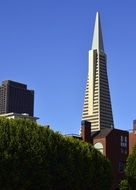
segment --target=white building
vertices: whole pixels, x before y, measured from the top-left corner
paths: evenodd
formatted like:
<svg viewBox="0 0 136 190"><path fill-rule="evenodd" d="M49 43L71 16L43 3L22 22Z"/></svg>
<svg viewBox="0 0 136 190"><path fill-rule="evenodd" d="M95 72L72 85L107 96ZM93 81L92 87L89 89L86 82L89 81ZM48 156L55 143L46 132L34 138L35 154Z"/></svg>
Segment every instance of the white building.
<svg viewBox="0 0 136 190"><path fill-rule="evenodd" d="M15 113L11 112L13 113L0 114L0 117L5 117L9 119L25 119L36 123L36 121L40 118L37 117L33 117L28 115L30 114L22 113L24 114Z"/></svg>
<svg viewBox="0 0 136 190"><path fill-rule="evenodd" d="M86 120L90 122L91 122L91 131L98 131L102 128L113 128L114 125L112 111L110 94L108 81L107 70L107 57L104 51L103 39L102 34L100 19L99 13L97 11L92 43L92 47L89 51L88 76L85 95L84 104L82 116L82 120Z"/></svg>

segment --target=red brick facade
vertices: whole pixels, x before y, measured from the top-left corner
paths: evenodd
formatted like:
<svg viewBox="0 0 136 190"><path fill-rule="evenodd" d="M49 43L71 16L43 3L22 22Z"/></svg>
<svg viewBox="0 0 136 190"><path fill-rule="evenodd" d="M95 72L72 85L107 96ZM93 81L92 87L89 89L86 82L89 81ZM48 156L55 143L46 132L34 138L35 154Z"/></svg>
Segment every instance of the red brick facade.
<svg viewBox="0 0 136 190"><path fill-rule="evenodd" d="M117 189L121 180L124 178L124 168L129 151L128 146L129 148L129 133L126 131L121 130L112 128L108 129L101 129L101 131L93 132L91 134L92 143L94 146L96 148L102 152L111 162L113 171L114 179L113 185L112 189ZM81 136L82 140L86 138L84 137L83 139L82 136L84 134L86 134L85 131L82 134L83 130L83 125L82 127ZM88 140L88 135L87 138Z"/></svg>
<svg viewBox="0 0 136 190"><path fill-rule="evenodd" d="M106 142L106 157L110 160L112 164L113 172L115 178L114 183L114 187L118 187L118 185L120 182L124 177L124 168L126 161L126 160L128 156L128 141L129 135L128 137L128 132L126 131L115 129L114 128L108 136L107 135Z"/></svg>
<svg viewBox="0 0 136 190"><path fill-rule="evenodd" d="M136 144L136 120L134 120L133 123L133 128L132 132L129 133L129 156L132 152L133 148Z"/></svg>

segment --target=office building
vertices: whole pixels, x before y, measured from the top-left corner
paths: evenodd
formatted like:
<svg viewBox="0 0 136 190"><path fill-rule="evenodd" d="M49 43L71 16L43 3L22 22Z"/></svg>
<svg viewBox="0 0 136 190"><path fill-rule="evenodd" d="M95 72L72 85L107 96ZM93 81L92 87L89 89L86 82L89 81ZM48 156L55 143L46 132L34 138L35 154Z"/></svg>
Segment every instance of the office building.
<svg viewBox="0 0 136 190"><path fill-rule="evenodd" d="M132 154L134 146L135 148L136 146L136 120L134 120L133 123L133 129L130 131L129 136L129 155Z"/></svg>
<svg viewBox="0 0 136 190"><path fill-rule="evenodd" d="M113 117L112 110L110 94L108 78L107 69L107 57L104 50L102 32L99 13L97 11L96 17L91 50L89 50L88 76L85 95L83 111L82 116L81 133L79 139L92 144L98 150L111 161L114 179L112 186L112 190L118 189L120 181L124 178L124 168L129 151L129 134L127 131L116 129L114 127Z"/></svg>
<svg viewBox="0 0 136 190"><path fill-rule="evenodd" d="M91 122L91 131L98 131L102 129L103 128L113 128L114 126L113 119L111 102L109 86L107 72L107 57L104 50L102 32L99 13L97 11L95 24L93 37L92 46L91 50L89 50L89 55L88 60L89 58L88 69L88 76L85 95L84 102L84 104L82 116L82 120L86 120L90 122Z"/></svg>
<svg viewBox="0 0 136 190"><path fill-rule="evenodd" d="M28 114L31 116L33 116L34 112L34 91L32 90L27 89L27 85L20 83L9 80L5 80L7 81L3 81L1 86L0 87L0 114L15 113L21 114L24 113Z"/></svg>

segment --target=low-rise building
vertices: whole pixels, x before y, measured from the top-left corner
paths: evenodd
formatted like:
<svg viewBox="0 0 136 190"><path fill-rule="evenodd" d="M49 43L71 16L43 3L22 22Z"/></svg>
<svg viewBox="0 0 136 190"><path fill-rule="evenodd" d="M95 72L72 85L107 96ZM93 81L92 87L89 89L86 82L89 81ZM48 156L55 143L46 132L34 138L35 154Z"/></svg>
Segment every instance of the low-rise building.
<svg viewBox="0 0 136 190"><path fill-rule="evenodd" d="M121 180L124 178L124 167L128 156L129 138L129 133L126 131L113 128L104 128L99 131L93 132L91 132L91 123L87 122L88 121L83 121L81 125L81 138L82 140L93 144L96 149L97 149L105 156L111 161L114 178L113 185L112 189L117 189Z"/></svg>
<svg viewBox="0 0 136 190"><path fill-rule="evenodd" d="M133 149L133 148L136 144L136 120L134 120L133 123L133 128L131 132L129 134L129 155L132 153Z"/></svg>
<svg viewBox="0 0 136 190"><path fill-rule="evenodd" d="M0 114L0 117L5 117L9 119L25 119L30 121L35 122L40 118L37 117L33 117L28 114L24 113L22 114L11 112L13 113Z"/></svg>

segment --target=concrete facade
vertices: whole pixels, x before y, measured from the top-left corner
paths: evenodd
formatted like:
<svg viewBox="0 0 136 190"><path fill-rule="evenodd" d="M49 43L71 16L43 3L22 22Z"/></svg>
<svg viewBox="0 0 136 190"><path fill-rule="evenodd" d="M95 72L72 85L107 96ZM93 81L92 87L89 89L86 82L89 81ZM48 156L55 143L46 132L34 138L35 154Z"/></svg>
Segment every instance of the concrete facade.
<svg viewBox="0 0 136 190"><path fill-rule="evenodd" d="M5 114L0 114L0 117L4 117L10 119L23 119L34 122L35 124L36 122L36 121L40 118L36 117L29 116L29 114L23 113L24 114L14 113L7 113Z"/></svg>
<svg viewBox="0 0 136 190"><path fill-rule="evenodd" d="M107 57L104 51L104 48L102 34L100 19L99 13L97 13L96 16L93 39L92 48L89 52L88 63L88 77L86 87L82 117L82 120L85 120L91 122L92 127L91 128L92 131L98 131L102 129L100 128L111 128L114 126L112 112L111 102L109 86L108 80L107 67Z"/></svg>

